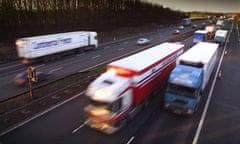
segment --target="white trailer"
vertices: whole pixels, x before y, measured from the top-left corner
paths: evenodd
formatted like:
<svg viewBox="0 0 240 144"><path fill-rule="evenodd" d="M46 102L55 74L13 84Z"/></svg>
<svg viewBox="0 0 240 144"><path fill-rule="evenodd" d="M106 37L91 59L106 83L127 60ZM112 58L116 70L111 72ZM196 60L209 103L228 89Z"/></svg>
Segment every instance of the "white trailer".
<svg viewBox="0 0 240 144"><path fill-rule="evenodd" d="M98 43L97 34L96 32L84 31L75 31L77 32L72 32L53 34L37 36L20 38L16 40L16 44L18 55L18 56L24 60L23 62L26 63L30 62L30 60L42 60L47 61L50 59L59 58L62 54L66 54L69 51L82 52L88 49L94 49L98 47Z"/></svg>

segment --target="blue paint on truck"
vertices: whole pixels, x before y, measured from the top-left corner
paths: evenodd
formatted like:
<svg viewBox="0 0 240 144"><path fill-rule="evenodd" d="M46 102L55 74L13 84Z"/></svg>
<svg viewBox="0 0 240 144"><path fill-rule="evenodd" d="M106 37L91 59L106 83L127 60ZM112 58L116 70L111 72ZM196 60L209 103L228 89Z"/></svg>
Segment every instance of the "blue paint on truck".
<svg viewBox="0 0 240 144"><path fill-rule="evenodd" d="M181 20L181 24L184 26L188 26L191 25L191 19L189 18L184 18Z"/></svg>
<svg viewBox="0 0 240 144"><path fill-rule="evenodd" d="M203 42L207 41L208 35L207 36L208 32L205 30L198 30L194 32L193 42L193 46L194 45L200 42Z"/></svg>

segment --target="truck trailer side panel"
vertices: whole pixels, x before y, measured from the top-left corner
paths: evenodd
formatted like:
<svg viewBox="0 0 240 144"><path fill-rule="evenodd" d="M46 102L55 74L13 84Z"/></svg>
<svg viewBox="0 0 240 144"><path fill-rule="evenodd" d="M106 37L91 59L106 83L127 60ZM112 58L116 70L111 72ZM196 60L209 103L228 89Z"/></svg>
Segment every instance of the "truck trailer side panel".
<svg viewBox="0 0 240 144"><path fill-rule="evenodd" d="M153 92L158 90L162 87L160 86L164 86L167 79L172 69L175 67L176 63L176 53L175 53L170 56L172 57L168 57L165 61L169 61L164 65L163 63L161 63L153 70L149 70L149 76L146 77L142 80L137 83L133 88L134 101L134 105L137 105L141 103L146 97L146 96L150 96Z"/></svg>
<svg viewBox="0 0 240 144"><path fill-rule="evenodd" d="M49 55L56 54L58 53L72 50L86 47L91 46L97 47L97 38L96 40L97 33L95 32L70 32L68 33L64 33L47 35L21 38L16 41L16 43L18 54L19 57L27 59L33 59Z"/></svg>

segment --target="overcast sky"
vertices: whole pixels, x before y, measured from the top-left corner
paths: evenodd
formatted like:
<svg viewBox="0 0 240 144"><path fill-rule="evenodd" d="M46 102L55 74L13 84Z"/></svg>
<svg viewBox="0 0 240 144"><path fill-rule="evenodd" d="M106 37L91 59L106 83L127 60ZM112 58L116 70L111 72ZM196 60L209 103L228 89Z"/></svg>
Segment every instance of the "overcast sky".
<svg viewBox="0 0 240 144"><path fill-rule="evenodd" d="M154 3L163 5L164 7L168 7L175 10L187 11L187 12L191 11L195 11L212 12L235 12L240 13L240 0L144 0L142 1L146 1Z"/></svg>

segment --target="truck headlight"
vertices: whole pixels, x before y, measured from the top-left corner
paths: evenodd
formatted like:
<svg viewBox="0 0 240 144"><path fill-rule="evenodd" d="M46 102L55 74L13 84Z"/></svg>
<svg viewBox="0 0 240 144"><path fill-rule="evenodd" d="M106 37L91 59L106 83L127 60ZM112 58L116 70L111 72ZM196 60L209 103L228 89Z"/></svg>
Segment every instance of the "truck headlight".
<svg viewBox="0 0 240 144"><path fill-rule="evenodd" d="M187 109L187 114L193 114L195 112L191 109Z"/></svg>
<svg viewBox="0 0 240 144"><path fill-rule="evenodd" d="M26 46L26 42L21 40L17 40L16 42L16 46L19 48L25 47Z"/></svg>
<svg viewBox="0 0 240 144"><path fill-rule="evenodd" d="M165 103L164 106L165 107L169 107L171 105L169 103Z"/></svg>

